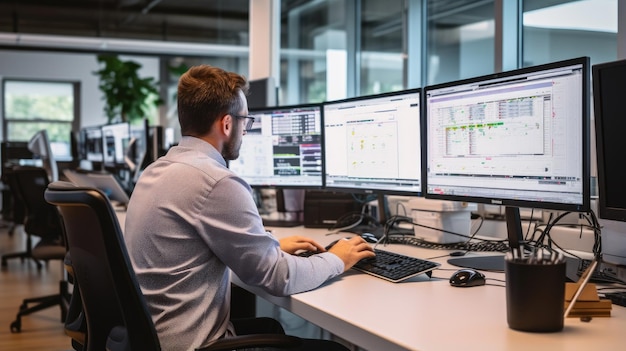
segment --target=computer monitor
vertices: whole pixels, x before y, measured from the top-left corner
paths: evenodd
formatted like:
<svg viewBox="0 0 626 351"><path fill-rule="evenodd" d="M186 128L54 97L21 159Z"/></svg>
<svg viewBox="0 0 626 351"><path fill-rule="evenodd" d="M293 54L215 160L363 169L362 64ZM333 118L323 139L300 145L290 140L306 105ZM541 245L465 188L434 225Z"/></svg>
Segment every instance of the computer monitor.
<svg viewBox="0 0 626 351"><path fill-rule="evenodd" d="M594 111L596 139L597 175L599 195L598 200L598 216L602 229L601 233L602 245L602 261L622 266L626 266L626 188L624 184L626 177L626 169L623 165L626 146L626 139L623 134L626 129L626 117L624 113L624 101L626 101L626 59L594 65L592 69Z"/></svg>
<svg viewBox="0 0 626 351"><path fill-rule="evenodd" d="M589 58L579 58L424 87L426 125L425 198L482 203L505 206L509 244L514 249L523 241L518 207L584 212L590 210L590 171Z"/></svg>
<svg viewBox="0 0 626 351"><path fill-rule="evenodd" d="M117 168L125 166L125 154L130 138L130 128L129 123L125 122L110 124L101 126L102 136L103 162L105 168Z"/></svg>
<svg viewBox="0 0 626 351"><path fill-rule="evenodd" d="M294 188L298 189L315 188L322 188L323 184L322 126L321 108L319 104L309 104L307 105L273 107L249 110L249 115L254 116L255 120L252 129L244 136L239 157L235 160L229 162L229 168L249 183L252 187L263 188Z"/></svg>
<svg viewBox="0 0 626 351"><path fill-rule="evenodd" d="M50 143L46 129L43 129L34 134L31 138L28 143L28 148L35 156L39 157L42 161L42 165L48 175L49 181L53 182L58 180L58 167L51 148Z"/></svg>
<svg viewBox="0 0 626 351"><path fill-rule="evenodd" d="M229 162L229 168L245 180L258 192L265 188L275 188L277 218L264 217L264 224L270 226L295 226L303 223L304 195L306 189L321 189L323 185L322 123L321 106L317 104L304 104L300 105L254 108L249 108L249 115L254 116L255 120L252 129L244 135L239 157L235 160Z"/></svg>
<svg viewBox="0 0 626 351"><path fill-rule="evenodd" d="M361 193L383 192L387 194L410 195L420 195L422 190L421 177L422 177L421 164L420 89L414 89L378 95L373 95L323 103L325 148L325 188Z"/></svg>
<svg viewBox="0 0 626 351"><path fill-rule="evenodd" d="M79 158L82 160L86 160L91 162L102 163L104 157L103 154L102 130L100 125L96 126L84 127L80 129L79 145Z"/></svg>
<svg viewBox="0 0 626 351"><path fill-rule="evenodd" d="M356 193L370 193L379 195L378 220L383 224L387 216L385 209L384 195L397 195L420 196L422 192L422 164L421 89L411 89L395 92L365 96L323 103L324 127L325 172L324 176L326 189Z"/></svg>

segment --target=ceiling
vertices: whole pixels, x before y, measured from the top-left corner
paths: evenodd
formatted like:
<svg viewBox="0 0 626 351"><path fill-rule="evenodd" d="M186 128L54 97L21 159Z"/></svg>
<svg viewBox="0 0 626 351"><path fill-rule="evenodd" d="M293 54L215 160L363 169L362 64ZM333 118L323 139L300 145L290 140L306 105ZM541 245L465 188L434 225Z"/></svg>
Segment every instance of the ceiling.
<svg viewBox="0 0 626 351"><path fill-rule="evenodd" d="M64 0L60 1L40 0L0 0L0 33L25 34L46 34L76 37L105 38L117 38L243 46L248 46L249 0ZM428 0L428 16L430 28L449 28L493 18L494 0ZM364 34L374 31L392 33L394 37L383 36L378 45L374 38L372 45L378 47L390 40L402 40L402 16L397 16L405 0L362 0L362 30ZM296 9L313 8L312 15L307 17L308 23L301 23L303 34L309 33L308 28L322 29L331 23L332 10L327 9L328 4L333 3L341 7L342 2L351 0L281 0L281 13L287 14ZM524 6L526 10L555 4L566 0L524 0ZM344 21L342 14L335 15L339 21ZM288 17L283 14L283 21ZM377 37L372 35L367 38Z"/></svg>
<svg viewBox="0 0 626 351"><path fill-rule="evenodd" d="M196 42L219 44L241 45L243 40L247 42L248 20L248 0L65 0L61 1L37 0L0 0L0 32L97 37L142 39L151 40Z"/></svg>

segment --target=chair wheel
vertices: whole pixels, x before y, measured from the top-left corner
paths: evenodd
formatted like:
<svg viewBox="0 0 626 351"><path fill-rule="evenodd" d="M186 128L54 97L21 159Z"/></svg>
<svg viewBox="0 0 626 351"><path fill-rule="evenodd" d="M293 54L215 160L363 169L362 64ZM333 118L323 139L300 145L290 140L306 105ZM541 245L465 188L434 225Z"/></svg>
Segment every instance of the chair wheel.
<svg viewBox="0 0 626 351"><path fill-rule="evenodd" d="M21 331L21 320L17 320L11 323L10 328L12 333L20 333Z"/></svg>

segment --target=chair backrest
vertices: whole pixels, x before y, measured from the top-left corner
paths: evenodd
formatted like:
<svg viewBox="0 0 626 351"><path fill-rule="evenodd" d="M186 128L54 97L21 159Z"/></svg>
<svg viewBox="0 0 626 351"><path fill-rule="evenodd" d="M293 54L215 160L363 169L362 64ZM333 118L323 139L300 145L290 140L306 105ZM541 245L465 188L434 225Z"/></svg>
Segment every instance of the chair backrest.
<svg viewBox="0 0 626 351"><path fill-rule="evenodd" d="M21 195L18 189L17 177L12 168L4 168L3 166L2 177L3 181L9 186L10 192L10 200L11 220L16 224L24 224L25 218L25 206L21 197ZM4 192L2 196L5 196ZM3 203L4 205L4 198Z"/></svg>
<svg viewBox="0 0 626 351"><path fill-rule="evenodd" d="M63 220L71 258L75 282L80 290L87 327L86 350L104 350L114 328L117 340L117 345L126 350L160 350L160 346L154 325L139 286L131 264L116 215L108 199L101 191L91 188L80 188L70 183L58 181L50 184L45 192L45 200L57 207Z"/></svg>
<svg viewBox="0 0 626 351"><path fill-rule="evenodd" d="M11 169L12 185L16 186L20 198L23 202L26 210L25 217L24 229L28 234L38 236L47 241L56 241L60 243L63 237L63 231L62 224L57 211L55 207L44 200L44 193L49 183L48 175L45 169L38 167L22 167L18 166Z"/></svg>

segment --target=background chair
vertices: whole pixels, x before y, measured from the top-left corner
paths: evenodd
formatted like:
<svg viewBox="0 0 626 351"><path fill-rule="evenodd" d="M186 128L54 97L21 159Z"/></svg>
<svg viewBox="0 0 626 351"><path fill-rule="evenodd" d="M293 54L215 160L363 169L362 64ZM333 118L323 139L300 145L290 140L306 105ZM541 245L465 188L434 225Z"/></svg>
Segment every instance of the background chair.
<svg viewBox="0 0 626 351"><path fill-rule="evenodd" d="M12 223L8 234L13 235L17 226L19 225L23 225L25 220L25 207L20 193L16 175L12 167L10 168L4 168L3 171L2 177L9 189L10 198L11 216ZM3 268L7 267L9 259L19 258L23 262L28 259L32 259L32 250L33 242L31 234L25 231L26 237L25 249L21 251L4 254L1 259L1 264ZM41 268L41 263L35 260L38 268Z"/></svg>
<svg viewBox="0 0 626 351"><path fill-rule="evenodd" d="M44 193L48 185L48 176L44 168L30 167L15 167L11 172L17 193L25 205L25 218L24 229L28 236L39 236L39 241L30 250L31 240L27 240L29 245L27 249L31 257L37 261L47 262L51 260L64 260L67 250L64 239L62 224L56 208L45 201ZM61 321L65 321L70 297L67 280L63 277L59 283L59 293L51 295L24 299L14 322L11 323L11 332L21 332L21 317L49 307L60 306L61 310Z"/></svg>
<svg viewBox="0 0 626 351"><path fill-rule="evenodd" d="M50 184L45 193L45 199L59 208L64 224L75 281L79 288L86 325L85 350L133 350L161 350L155 327L138 283L127 252L121 229L114 211L107 197L97 189L81 188L67 182L55 182ZM202 351L228 350L266 346L277 347L295 347L301 342L299 338L282 334L253 334L221 339L202 349Z"/></svg>

